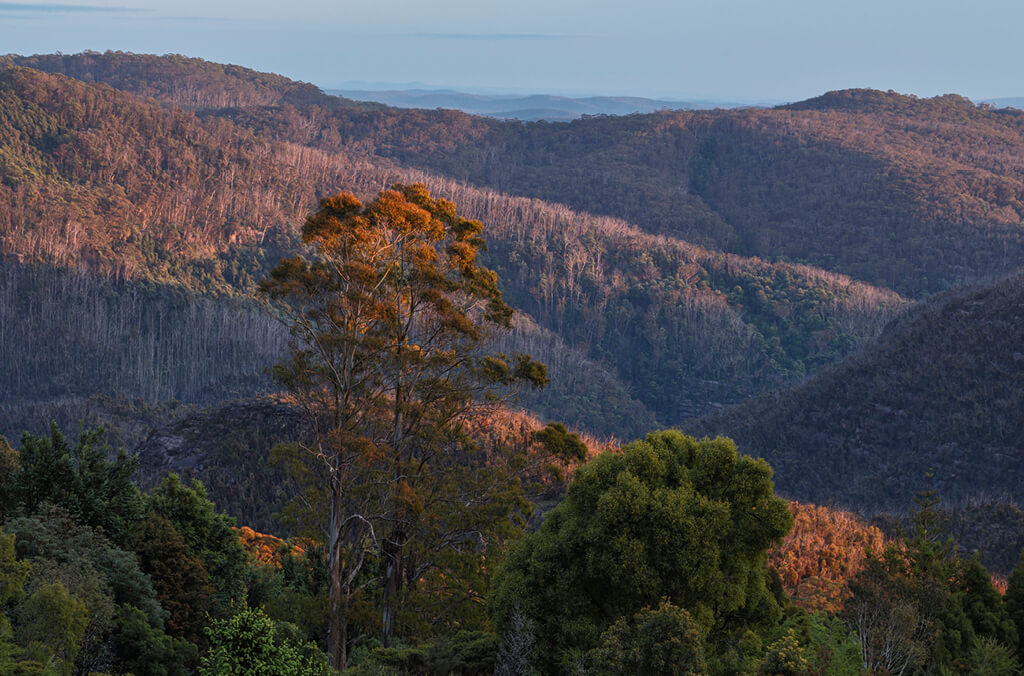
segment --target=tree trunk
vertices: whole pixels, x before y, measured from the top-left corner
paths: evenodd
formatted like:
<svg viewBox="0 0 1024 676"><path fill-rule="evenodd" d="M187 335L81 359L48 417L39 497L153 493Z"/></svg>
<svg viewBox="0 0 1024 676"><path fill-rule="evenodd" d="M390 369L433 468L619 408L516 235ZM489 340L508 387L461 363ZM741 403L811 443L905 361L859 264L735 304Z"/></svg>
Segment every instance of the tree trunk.
<svg viewBox="0 0 1024 676"><path fill-rule="evenodd" d="M341 492L336 485L332 487L332 504L330 524L328 537L329 541L330 629L328 647L328 651L332 658L333 667L339 671L346 668L347 656L346 646L347 638L347 597L348 585L342 583L341 556L341 526L343 513Z"/></svg>
<svg viewBox="0 0 1024 676"><path fill-rule="evenodd" d="M393 631L394 609L394 597L400 590L403 578L404 559L403 554L405 542L407 538L404 529L399 528L395 530L389 538L385 539L382 546L385 564L383 593L382 594L382 642L384 647L389 647L390 637Z"/></svg>

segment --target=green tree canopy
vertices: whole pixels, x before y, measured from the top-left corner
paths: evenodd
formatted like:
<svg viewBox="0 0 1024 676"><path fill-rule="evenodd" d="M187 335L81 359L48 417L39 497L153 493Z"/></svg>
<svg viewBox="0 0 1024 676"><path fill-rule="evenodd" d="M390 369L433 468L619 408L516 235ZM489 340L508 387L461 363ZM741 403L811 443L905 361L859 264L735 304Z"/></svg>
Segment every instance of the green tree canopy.
<svg viewBox="0 0 1024 676"><path fill-rule="evenodd" d="M161 634L167 614L158 601L151 578L141 570L135 554L118 548L94 529L80 524L64 509L45 504L40 512L30 517L18 517L8 521L6 527L17 538L15 549L32 566L24 591L29 595L45 585L58 584L76 600L84 603L88 617L87 628L78 646L75 668L86 672L110 661L108 642L115 629L118 606L131 607L142 615L155 633Z"/></svg>
<svg viewBox="0 0 1024 676"><path fill-rule="evenodd" d="M880 556L871 556L865 566L850 582L852 597L844 603L843 616L857 634L866 669L891 673L926 674L939 673L1006 673L1004 667L1012 659L1018 633L1013 621L1013 577L1006 602L993 586L990 575L975 556L966 560L959 556L955 541L938 529L937 499L931 491L924 491L917 497L914 513L914 533L901 548L891 544Z"/></svg>
<svg viewBox="0 0 1024 676"><path fill-rule="evenodd" d="M152 514L136 526L134 549L141 568L150 577L157 598L168 614L165 624L168 633L175 636L182 637L195 644L202 644L205 640L204 631L210 611L214 610L214 590L207 571L199 557L190 550L181 534L166 518Z"/></svg>
<svg viewBox="0 0 1024 676"><path fill-rule="evenodd" d="M42 585L19 606L15 628L15 635L19 643L25 646L27 653L40 662L54 665L58 674L70 676L89 621L89 613L84 602L73 597L63 585L58 582Z"/></svg>
<svg viewBox="0 0 1024 676"><path fill-rule="evenodd" d="M979 556L975 555L964 563L961 575L961 586L963 593L964 610L974 630L979 637L987 637L1011 648L1017 645L1018 632L1007 610L1003 597L993 585L991 575L980 562Z"/></svg>
<svg viewBox="0 0 1024 676"><path fill-rule="evenodd" d="M203 657L199 671L200 676L321 676L329 673L326 665L321 661L322 655L316 652L304 655L302 646L296 644L280 631L271 619L258 609L244 608L230 618L214 621L208 630L210 646L208 654Z"/></svg>
<svg viewBox="0 0 1024 676"><path fill-rule="evenodd" d="M247 556L234 529L235 521L233 517L217 512L213 502L208 498L205 487L197 479L185 486L176 474L171 473L162 478L158 485L146 496L146 503L152 516L165 519L180 535L187 547L187 556L197 556L214 586L222 607L226 607L231 601L240 600L244 592L244 581ZM156 528L151 524L146 528Z"/></svg>
<svg viewBox="0 0 1024 676"><path fill-rule="evenodd" d="M20 468L20 461L18 452L10 446L6 438L0 435L0 524L4 521L7 515L15 510L18 502L17 485L17 475Z"/></svg>
<svg viewBox="0 0 1024 676"><path fill-rule="evenodd" d="M136 608L126 605L119 608L111 641L120 659L120 665L127 673L140 674L150 674L154 676L188 676L193 672L190 668L199 663L199 653L197 647L186 640L174 638L154 628L147 620L144 614Z"/></svg>
<svg viewBox="0 0 1024 676"><path fill-rule="evenodd" d="M645 608L631 618L620 617L602 636L599 647L590 652L589 659L593 672L600 676L632 676L636 674L675 674L679 676L696 676L706 673L703 645L702 629L686 611L665 601L657 609Z"/></svg>
<svg viewBox="0 0 1024 676"><path fill-rule="evenodd" d="M1007 611L1016 629L1018 642L1015 646L1018 655L1024 656L1024 552L1023 550L1009 577L1005 602Z"/></svg>
<svg viewBox="0 0 1024 676"><path fill-rule="evenodd" d="M773 497L770 467L763 461L741 456L729 439L697 440L675 431L664 431L625 446L620 453L605 452L577 472L564 501L547 515L539 531L518 542L495 575L494 611L499 627L505 627L517 609L535 624L538 664L546 674L564 670L573 651L585 651L599 646L603 632L624 617L627 621L643 608L656 606L664 599L689 613L706 637L703 645L711 665L726 671L744 662L744 646L751 646L749 632L767 630L781 618L780 604L769 590L765 562L767 549L789 532L793 519L784 501Z"/></svg>
<svg viewBox="0 0 1024 676"><path fill-rule="evenodd" d="M69 443L54 423L49 437L26 434L22 436L21 447L15 459L0 444L0 466L0 486L6 480L14 489L15 503L3 511L12 512L18 509L24 514L33 514L45 501L64 508L82 524L102 530L104 535L118 545L125 545L131 524L142 518L144 511L141 494L130 478L138 466L137 458L129 456L122 450L116 452L103 441L105 432L101 427L83 432L76 444ZM1 504L10 499L0 499Z"/></svg>
<svg viewBox="0 0 1024 676"><path fill-rule="evenodd" d="M4 534L0 529L0 609L12 602L20 602L23 592L24 583L29 574L30 564L24 561L18 561L15 555L15 536L11 534Z"/></svg>

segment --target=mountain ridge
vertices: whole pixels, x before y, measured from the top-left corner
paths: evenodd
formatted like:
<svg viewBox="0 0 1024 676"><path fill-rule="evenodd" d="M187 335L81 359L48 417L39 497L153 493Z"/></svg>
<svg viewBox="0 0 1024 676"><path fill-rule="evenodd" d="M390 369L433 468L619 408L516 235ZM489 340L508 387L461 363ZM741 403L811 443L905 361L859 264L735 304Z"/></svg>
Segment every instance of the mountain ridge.
<svg viewBox="0 0 1024 676"><path fill-rule="evenodd" d="M955 94L925 99L871 90L846 90L772 109L661 112L635 116L585 118L562 124L506 122L448 110L405 110L341 100L302 84L240 68L211 65L181 58L95 52L77 56L5 57L8 62L104 81L130 92L196 110L205 118L225 118L256 133L330 152L356 153L506 193L564 204L576 210L622 218L646 230L740 255L800 262L841 273L915 297L1009 273L1024 255L1024 167L1018 149L1024 141L1024 112L976 105ZM201 96L177 83L200 80L206 70L216 76ZM224 89L237 93L234 100L222 101ZM120 67L134 76L109 75Z"/></svg>
<svg viewBox="0 0 1024 676"><path fill-rule="evenodd" d="M563 366L563 373L595 372L594 380L580 376L573 394L558 392L541 405L546 414L586 426L586 412L616 426L633 417L637 428L692 419L825 370L799 387L813 387L831 374L862 367L864 356L892 344L902 327L952 296L941 296L896 322L877 344L870 343L908 305L901 296L809 265L725 253L623 219L506 193L401 162L400 140L457 159L460 147L472 138L491 139L504 124L447 111L404 113L396 110L352 107L323 94L321 103L198 108L183 112L172 100L143 99L98 85L13 67L0 76L10 126L0 146L8 161L0 188L19 206L22 222L54 229L23 241L17 229L6 231L4 249L24 258L75 265L76 257L46 254L43 245L87 245L91 227L107 238L115 225L121 232L80 261L121 261L106 274L179 282L203 291L236 295L265 273L268 256L293 250L295 227L317 197L341 186L368 200L378 189L396 182L425 182L437 194L459 204L460 212L488 223L490 249L485 262L496 269L508 298L537 322L515 338ZM797 190L797 170L780 160L803 157L813 168L848 162L831 173L824 171L809 187L836 184L843 171L885 187L895 199L908 190L899 210L938 209L937 203L919 198L961 199L965 215L984 201L966 192L958 198L940 181L989 177L992 199L1016 210L1014 186L1002 180L1019 168L1016 112L998 115L956 96L924 100L881 92L834 92L837 103L811 101L813 110L719 111L695 157L715 160L687 180L708 183L694 201L680 205L683 218L701 214L700 199L739 205L737 187L722 191L724 171L739 177L752 138L759 143L775 138L776 167ZM746 405L752 410L716 431L734 435L746 452L765 455L776 466L782 491L804 490L794 476L815 485L792 497L825 503L824 490L864 511L905 507L922 484L919 448L884 450L849 440L864 458L886 468L881 477L854 466L857 481L840 481L836 457L800 478L800 456L758 447L758 436L796 434L766 413L790 395L769 394ZM591 135L606 129L642 140L653 121L662 121L673 134L679 121L697 121L703 113L586 119L557 127L585 151ZM166 132L160 135L193 164L144 164L152 174L119 169L117 152L149 153L136 123L141 122ZM931 243L968 278L987 255L1013 267L1013 247L955 249L955 236ZM977 452L996 454L995 463L985 471L1017 476L1009 435L1016 414L1006 410L992 443ZM79 227L71 233L64 210L25 219L32 189L67 202L73 194ZM913 166L951 169L915 193L904 175L892 177L883 162L903 158ZM213 70L234 79L241 100L246 94L244 78L255 77L257 93L277 85L250 71ZM164 204L170 219L132 223L133 205ZM978 146L963 156L940 136L965 132ZM830 449L824 434L842 414L826 414L812 428L818 444ZM239 189L259 198L227 210L217 200ZM746 176L747 205L766 199L772 191ZM849 207L863 216L880 216L875 228L891 228L882 205ZM937 457L963 473L965 459L947 442ZM202 237L170 226L180 215L207 227ZM517 124L527 138L543 139L552 125ZM902 241L893 229L889 248L915 248L928 232ZM844 391L840 378L835 387L815 389L811 400L826 400ZM873 119L860 113L829 108L880 108L878 127L865 126ZM972 497L951 484L940 488L954 500ZM941 111L942 121L915 119L920 110ZM915 139L927 137L930 150L913 155ZM829 154L865 144L859 156ZM900 410L885 400L872 416ZM383 136L372 130L385 123L399 126ZM869 137L872 129L890 140L883 142ZM649 144L634 149L638 163ZM1007 214L1005 232L1014 232L1012 218ZM973 174L949 168L971 165ZM827 366L855 354L841 366Z"/></svg>
<svg viewBox="0 0 1024 676"><path fill-rule="evenodd" d="M665 109L702 109L746 107L742 104L710 101L660 99L626 96L584 96L576 97L542 94L514 95L492 95L474 94L453 90L398 89L386 90L325 89L326 93L338 95L348 99L382 103L393 107L429 109L441 108L459 110L466 113L504 119L513 119L525 121L569 121L585 115L627 115L637 113L643 114Z"/></svg>
<svg viewBox="0 0 1024 676"><path fill-rule="evenodd" d="M296 246L295 228L319 196L344 188L366 198L394 182L423 182L461 207L463 213L489 223L487 264L497 269L510 300L570 345L618 376L625 392L667 422L701 412L716 403L727 404L834 360L875 333L905 303L898 295L813 268L718 253L669 237L652 235L624 221L477 188L355 152L328 151L241 128L222 118L163 107L105 87L25 68L11 68L0 74L0 92L6 96L10 133L0 141L0 154L22 163L7 164L0 188L0 224L4 251L29 261L83 266L119 278L182 283L198 291L229 294L250 289L275 259ZM296 110L284 105L276 119L290 125ZM277 109L257 108L266 116Z"/></svg>

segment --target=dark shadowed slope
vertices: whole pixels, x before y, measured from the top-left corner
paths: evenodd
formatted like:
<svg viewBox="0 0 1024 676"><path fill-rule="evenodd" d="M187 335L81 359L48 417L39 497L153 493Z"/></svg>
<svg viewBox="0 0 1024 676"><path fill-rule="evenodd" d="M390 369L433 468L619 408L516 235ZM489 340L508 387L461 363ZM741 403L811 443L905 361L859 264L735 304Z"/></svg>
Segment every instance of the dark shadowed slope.
<svg viewBox="0 0 1024 676"><path fill-rule="evenodd" d="M1024 502L1024 275L1017 275L985 287L960 290L935 297L892 324L873 345L839 365L824 369L800 386L767 395L697 421L687 429L704 434L728 433L745 452L766 458L776 470L776 486L787 495L803 500L835 503L865 511L909 508L915 493L932 486L945 501L954 505L967 499L1006 498ZM930 485L926 477L930 470L935 475Z"/></svg>

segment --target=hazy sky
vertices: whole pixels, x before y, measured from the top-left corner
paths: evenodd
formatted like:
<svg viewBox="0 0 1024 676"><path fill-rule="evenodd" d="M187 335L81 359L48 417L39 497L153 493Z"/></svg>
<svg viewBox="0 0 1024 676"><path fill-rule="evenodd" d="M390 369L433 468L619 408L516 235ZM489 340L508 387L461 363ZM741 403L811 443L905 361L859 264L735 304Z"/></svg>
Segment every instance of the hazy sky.
<svg viewBox="0 0 1024 676"><path fill-rule="evenodd" d="M976 99L1024 95L1024 0L559 0L433 0L429 2L390 0L247 0L70 0L57 2L0 2L0 53L71 53L87 49L186 54L278 73L331 89L349 81L406 82L523 92L623 94L671 98L705 98L739 100L798 100L838 88L871 87L927 96L955 92Z"/></svg>

